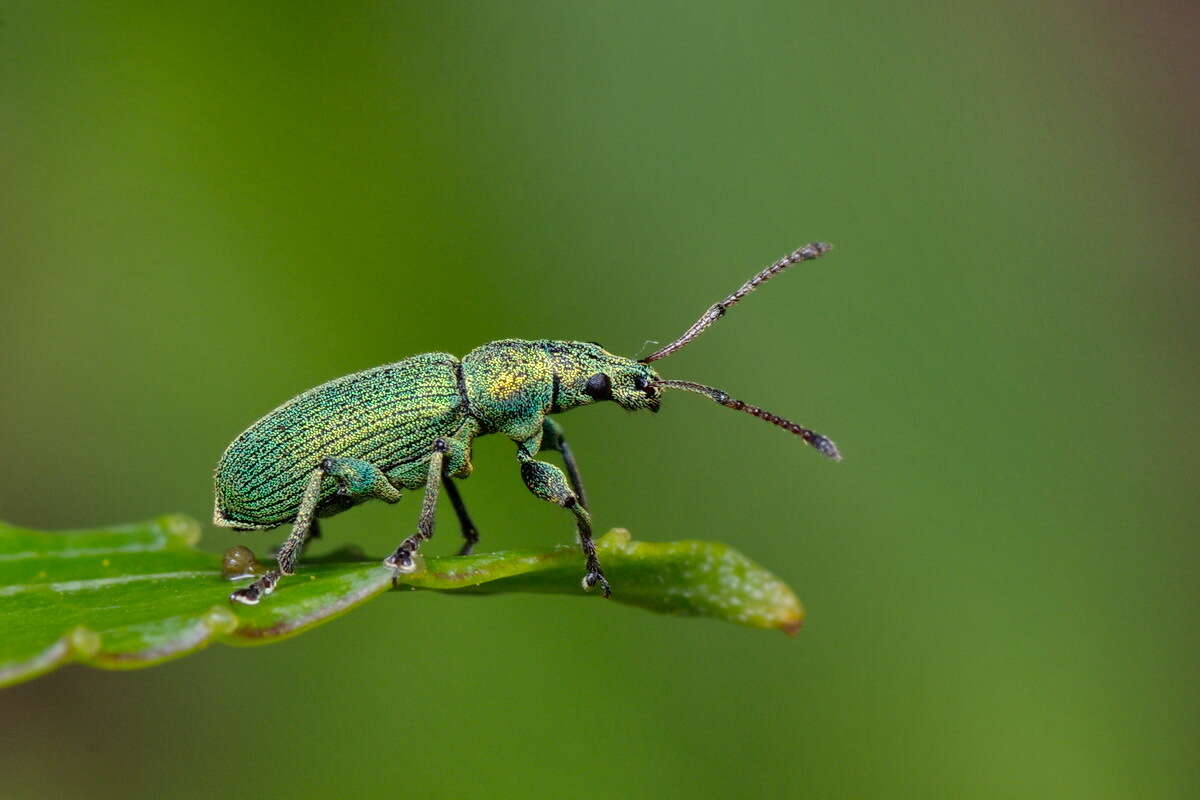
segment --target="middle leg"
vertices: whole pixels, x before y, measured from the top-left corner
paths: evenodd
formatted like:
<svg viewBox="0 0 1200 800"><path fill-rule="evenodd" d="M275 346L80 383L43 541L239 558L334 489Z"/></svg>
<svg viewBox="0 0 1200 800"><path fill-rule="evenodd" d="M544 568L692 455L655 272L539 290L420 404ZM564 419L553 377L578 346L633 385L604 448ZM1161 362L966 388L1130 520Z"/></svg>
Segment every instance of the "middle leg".
<svg viewBox="0 0 1200 800"><path fill-rule="evenodd" d="M434 530L436 507L439 490L443 480L443 470L450 445L447 439L437 438L434 443L428 466L426 482L417 532L403 541L393 554L384 559L384 564L402 573L416 572L417 564L414 558L422 542L432 537Z"/></svg>

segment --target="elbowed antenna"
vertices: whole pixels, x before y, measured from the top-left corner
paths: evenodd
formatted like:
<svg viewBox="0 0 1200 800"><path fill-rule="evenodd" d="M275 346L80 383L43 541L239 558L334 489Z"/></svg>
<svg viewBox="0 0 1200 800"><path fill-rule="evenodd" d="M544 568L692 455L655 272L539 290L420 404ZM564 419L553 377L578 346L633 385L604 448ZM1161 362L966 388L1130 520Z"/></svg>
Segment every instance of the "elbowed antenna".
<svg viewBox="0 0 1200 800"><path fill-rule="evenodd" d="M836 461L842 458L835 444L825 436L757 407L732 398L725 392L716 388L688 381L670 380L659 380L650 385L658 387L683 390L707 396L722 406L744 412L782 428L801 437L820 453Z"/></svg>
<svg viewBox="0 0 1200 800"><path fill-rule="evenodd" d="M763 283L794 264L804 261L816 259L829 251L833 245L823 242L813 242L793 252L761 271L722 301L713 305L686 331L678 339L649 356L639 359L640 363L650 363L670 355L688 344L724 315L726 311Z"/></svg>

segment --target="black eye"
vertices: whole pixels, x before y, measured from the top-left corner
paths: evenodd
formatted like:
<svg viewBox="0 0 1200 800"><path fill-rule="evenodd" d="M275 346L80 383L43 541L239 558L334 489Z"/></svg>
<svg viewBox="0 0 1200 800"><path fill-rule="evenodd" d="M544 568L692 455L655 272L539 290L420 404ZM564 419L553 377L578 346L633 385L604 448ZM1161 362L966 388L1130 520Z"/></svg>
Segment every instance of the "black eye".
<svg viewBox="0 0 1200 800"><path fill-rule="evenodd" d="M643 391L648 387L649 383L647 379L640 375L635 375L633 381L634 390Z"/></svg>
<svg viewBox="0 0 1200 800"><path fill-rule="evenodd" d="M589 378L584 389L585 393L597 400L607 400L612 398L612 387L610 377L603 373L597 373Z"/></svg>

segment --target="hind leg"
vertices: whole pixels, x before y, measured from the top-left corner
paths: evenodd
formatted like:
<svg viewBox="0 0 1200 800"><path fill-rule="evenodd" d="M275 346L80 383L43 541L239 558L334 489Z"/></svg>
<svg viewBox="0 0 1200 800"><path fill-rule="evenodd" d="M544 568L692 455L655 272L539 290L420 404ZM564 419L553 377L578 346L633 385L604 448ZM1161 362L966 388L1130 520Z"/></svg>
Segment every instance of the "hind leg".
<svg viewBox="0 0 1200 800"><path fill-rule="evenodd" d="M321 496L324 479L329 476L339 482L338 495L353 503L376 497L392 504L398 500L401 494L374 465L358 459L324 458L310 474L291 532L276 554L278 568L269 571L250 585L231 594L229 600L251 605L256 604L263 596L272 592L282 576L293 574L297 562L316 520L315 513Z"/></svg>
<svg viewBox="0 0 1200 800"><path fill-rule="evenodd" d="M319 519L314 517L310 524L307 536L300 549L299 558L302 558L307 551L308 546L315 540L323 537L320 525ZM272 556L277 557L283 545L283 542L271 549Z"/></svg>

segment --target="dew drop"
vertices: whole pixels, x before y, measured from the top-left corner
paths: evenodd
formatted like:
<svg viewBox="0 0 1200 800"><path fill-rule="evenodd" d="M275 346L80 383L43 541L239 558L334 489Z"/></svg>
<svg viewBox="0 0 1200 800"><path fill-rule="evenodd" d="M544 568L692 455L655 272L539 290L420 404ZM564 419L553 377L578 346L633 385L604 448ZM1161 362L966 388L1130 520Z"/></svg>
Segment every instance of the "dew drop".
<svg viewBox="0 0 1200 800"><path fill-rule="evenodd" d="M224 554L222 560L222 575L229 580L236 580L260 575L265 572L265 568L257 562L253 553L249 548L242 545L238 545L228 549Z"/></svg>

